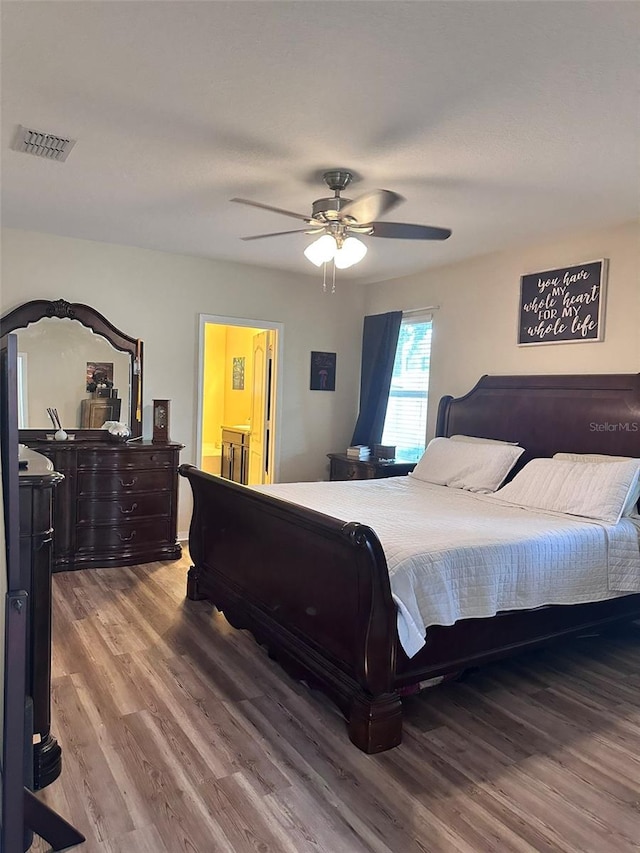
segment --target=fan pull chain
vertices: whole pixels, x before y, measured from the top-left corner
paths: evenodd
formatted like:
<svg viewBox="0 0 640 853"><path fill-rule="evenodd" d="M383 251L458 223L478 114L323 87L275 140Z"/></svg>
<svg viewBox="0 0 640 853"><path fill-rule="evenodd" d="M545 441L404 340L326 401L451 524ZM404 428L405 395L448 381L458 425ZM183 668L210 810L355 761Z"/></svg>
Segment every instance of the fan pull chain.
<svg viewBox="0 0 640 853"><path fill-rule="evenodd" d="M332 283L331 294L335 294L336 290L335 283L336 273L335 258L333 264L332 279Z"/></svg>
<svg viewBox="0 0 640 853"><path fill-rule="evenodd" d="M325 261L323 264L323 292L325 293L327 292L326 275L326 267L327 265Z"/></svg>

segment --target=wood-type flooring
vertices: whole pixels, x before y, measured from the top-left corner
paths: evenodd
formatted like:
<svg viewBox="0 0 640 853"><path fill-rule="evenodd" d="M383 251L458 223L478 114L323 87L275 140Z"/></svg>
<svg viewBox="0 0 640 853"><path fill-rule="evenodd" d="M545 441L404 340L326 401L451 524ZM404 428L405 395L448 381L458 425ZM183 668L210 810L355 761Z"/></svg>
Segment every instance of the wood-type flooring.
<svg viewBox="0 0 640 853"><path fill-rule="evenodd" d="M342 718L325 697L290 679L247 632L235 631L210 604L184 599L188 556L178 562L65 573L54 575L52 729L63 748L63 776L38 795L88 836L78 853L400 853L522 853L526 851L600 853L640 851L640 626L632 625L600 637L586 637L472 672L464 680L432 688L405 700L404 740L400 748L369 757L350 744ZM31 849L35 853L51 849L39 838Z"/></svg>

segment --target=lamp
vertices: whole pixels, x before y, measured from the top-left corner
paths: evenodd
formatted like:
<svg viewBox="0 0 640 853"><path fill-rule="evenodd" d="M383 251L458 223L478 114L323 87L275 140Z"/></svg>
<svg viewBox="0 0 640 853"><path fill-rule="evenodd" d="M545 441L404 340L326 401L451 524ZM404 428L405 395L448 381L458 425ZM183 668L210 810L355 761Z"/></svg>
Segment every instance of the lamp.
<svg viewBox="0 0 640 853"><path fill-rule="evenodd" d="M334 258L337 251L337 244L335 238L330 234L323 234L321 237L305 248L304 253L305 257L318 267Z"/></svg>
<svg viewBox="0 0 640 853"><path fill-rule="evenodd" d="M345 237L345 227L333 225L331 233L326 232L303 250L305 257L318 267L323 266L323 290L327 292L327 263L333 260L331 293L335 293L335 274L336 268L341 269L349 268L363 259L367 252L367 246L361 241L354 237Z"/></svg>
<svg viewBox="0 0 640 853"><path fill-rule="evenodd" d="M345 269L354 265L363 259L367 252L367 246L361 241L354 237L347 237L340 248L338 248L334 255L334 260L335 266L339 269Z"/></svg>

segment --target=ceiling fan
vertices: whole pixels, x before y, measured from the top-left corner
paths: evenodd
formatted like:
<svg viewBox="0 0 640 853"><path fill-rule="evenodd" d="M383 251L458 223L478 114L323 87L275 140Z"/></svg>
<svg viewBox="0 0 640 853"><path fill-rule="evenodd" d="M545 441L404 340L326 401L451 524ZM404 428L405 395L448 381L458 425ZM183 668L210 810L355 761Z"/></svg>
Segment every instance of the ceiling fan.
<svg viewBox="0 0 640 853"><path fill-rule="evenodd" d="M344 269L362 260L367 250L366 245L354 235L361 235L397 239L426 240L445 240L452 234L450 229L414 224L378 221L378 218L394 208L404 200L399 194L388 190L376 189L359 196L353 200L341 197L341 193L353 179L353 173L343 169L334 169L323 173L323 180L334 193L334 197L322 198L313 202L311 217L299 213L246 199L234 198L230 201L256 207L298 219L306 223L307 228L243 237L242 240L254 240L296 233L321 236L306 248L304 254L313 263L319 266L333 260L336 268Z"/></svg>

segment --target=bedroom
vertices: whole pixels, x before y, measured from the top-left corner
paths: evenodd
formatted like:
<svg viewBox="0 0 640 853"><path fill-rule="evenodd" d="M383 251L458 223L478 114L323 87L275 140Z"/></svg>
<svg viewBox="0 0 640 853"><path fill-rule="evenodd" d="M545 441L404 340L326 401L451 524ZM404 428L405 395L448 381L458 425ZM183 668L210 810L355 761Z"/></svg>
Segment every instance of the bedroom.
<svg viewBox="0 0 640 853"><path fill-rule="evenodd" d="M145 344L144 429L150 435L151 399L172 399L171 438L184 444L181 462L194 459L198 313L283 322L285 328L280 480L309 480L326 478L326 453L344 448L350 439L357 407L362 316L366 314L438 304L430 397L465 394L483 373L541 373L634 372L640 370L637 222L638 176L633 53L628 38L634 27L634 5L557 8L554 27L535 3L516 8L494 3L475 13L467 4L440 4L417 26L393 4L377 4L363 15L360 4L340 4L339 28L334 5L289 4L279 31L250 4L219 4L215 24L200 21L211 4L115 4L109 12L100 4L15 4L4 7L2 313L31 298L59 298L88 303ZM356 191L385 186L407 197L396 218L453 227L454 237L446 244L375 246L360 266L339 275L336 295L323 295L320 276L303 257L300 235L243 245L238 237L288 227L288 220L226 203L235 194L303 211L321 193L315 170L336 165L350 166L363 176ZM605 340L596 344L519 348L515 342L517 291L521 274L599 257L610 259ZM66 164L47 163L8 150L15 125L27 121L79 139ZM371 68L370 49L382 43L371 85L381 109L373 111L358 75L340 75L340 86L317 85L318 67L327 82L339 73L321 66L329 55ZM312 349L338 353L336 391L325 395L308 391L308 359ZM270 25L275 43L259 57L278 95L276 104L250 61L260 32ZM178 530L186 538L190 516L189 491L182 488ZM48 63L46 75L37 63L26 74L21 63L27 47ZM214 63L213 78L205 84L192 54ZM177 52L172 40L181 32L197 50ZM597 131L576 137L580 119ZM430 407L429 435L434 433L435 406Z"/></svg>

